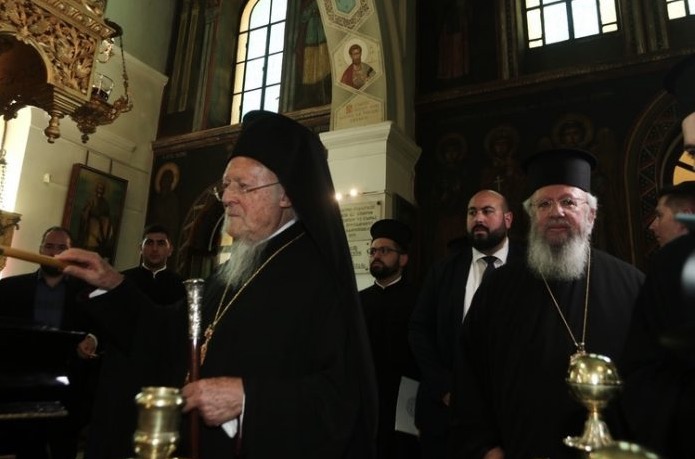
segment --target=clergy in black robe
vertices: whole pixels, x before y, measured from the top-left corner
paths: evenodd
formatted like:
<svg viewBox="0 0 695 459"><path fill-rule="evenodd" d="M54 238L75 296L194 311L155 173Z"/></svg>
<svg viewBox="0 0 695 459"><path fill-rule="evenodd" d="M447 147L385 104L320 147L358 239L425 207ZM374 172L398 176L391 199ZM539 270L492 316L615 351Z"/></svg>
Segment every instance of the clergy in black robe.
<svg viewBox="0 0 695 459"><path fill-rule="evenodd" d="M419 382L419 373L408 342L408 325L417 296L417 288L404 277L404 270L408 262L408 248L411 237L411 229L397 220L385 219L374 223L370 230L372 241L369 251L370 259L370 271L376 283L360 292L360 300L364 313L376 372L379 403L379 421L377 435L377 459L403 459L420 457L419 444L415 435L395 430L397 403L402 376Z"/></svg>
<svg viewBox="0 0 695 459"><path fill-rule="evenodd" d="M123 274L130 279L149 297L156 303L166 305L173 303L185 297L185 290L183 286L182 279L177 273L167 267L158 271L154 272L143 266L138 266L124 271Z"/></svg>
<svg viewBox="0 0 695 459"><path fill-rule="evenodd" d="M466 454L457 457L480 457L485 450L500 444L508 458L548 457L554 458L575 457L562 443L565 436L580 436L587 414L586 409L571 396L565 381L570 357L576 350L542 280L533 276L525 262L514 262L500 268L479 288L464 326L461 346L466 357L461 384L457 388L456 399L461 401L458 436L466 446ZM586 341L587 352L605 355L616 361L623 349L630 315L643 276L635 268L601 251L592 250ZM573 282L549 281L549 285L576 337L582 335L586 282L584 278Z"/></svg>
<svg viewBox="0 0 695 459"><path fill-rule="evenodd" d="M530 234L526 260L507 264L493 272L477 291L463 325L460 344L461 358L457 365L454 399L454 457L466 458L499 457L502 452L505 458L579 458L584 453L563 445L564 437L581 435L588 411L571 396L565 381L571 356L581 348L617 360L623 349L633 306L644 277L636 268L605 253L590 248L590 238L597 206L597 199L587 191L593 158L587 153L575 150L552 150L531 158L526 165L533 195L523 204L530 217ZM606 420L618 439L621 433L616 417L607 412Z"/></svg>
<svg viewBox="0 0 695 459"><path fill-rule="evenodd" d="M132 279L138 287L142 291L157 304L168 305L186 297L186 293L181 276L168 266L168 259L172 255L174 247L171 242L168 229L158 223L145 227L140 248L142 263L138 266L126 270L122 273L127 277Z"/></svg>
<svg viewBox="0 0 695 459"><path fill-rule="evenodd" d="M123 350L123 344L117 335L113 344L110 335L111 328L107 322L99 340L100 369L98 375L92 420L90 424L85 455L87 459L118 459L133 456L133 433L136 427L137 415L137 408L133 401L143 385L142 374L148 368L133 368L133 361ZM161 225L155 224L145 228L140 247L142 262L139 266L123 271L123 275L128 279L156 305L169 305L185 298L186 294L182 278L166 265L173 250L167 229Z"/></svg>
<svg viewBox="0 0 695 459"><path fill-rule="evenodd" d="M185 412L197 411L205 425L200 430L201 458L372 458L376 425L376 392L373 366L358 297L350 255L323 148L315 134L285 116L255 111L245 117L244 125L223 177L220 198L225 207L227 232L234 237L237 250L257 255L250 265L233 258L223 267L224 274L209 279L203 303L203 329L207 331L199 380L187 383L181 390L186 400ZM90 301L94 314L117 331L112 334L142 373L143 382L161 385L183 385L185 373L187 327L184 304L162 308L145 301L141 292L91 252L76 250L66 252L61 258L82 264L65 270L109 291Z"/></svg>

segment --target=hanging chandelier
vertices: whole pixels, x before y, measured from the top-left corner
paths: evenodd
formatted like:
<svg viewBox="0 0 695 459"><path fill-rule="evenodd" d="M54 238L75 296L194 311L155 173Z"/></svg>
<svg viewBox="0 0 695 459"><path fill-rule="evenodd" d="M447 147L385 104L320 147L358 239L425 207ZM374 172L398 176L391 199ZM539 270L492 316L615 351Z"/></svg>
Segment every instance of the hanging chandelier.
<svg viewBox="0 0 695 459"><path fill-rule="evenodd" d="M119 26L107 20L107 23L117 29L121 57L124 94L111 104L109 100L113 86L113 81L107 76L98 72L94 72L90 98L86 103L75 110L71 117L76 123L78 128L82 134L81 138L83 143L87 142L90 134L93 134L98 126L112 123L119 115L132 109L132 102L130 96L122 40L122 32ZM106 55L105 60L96 59L104 64L112 55L113 37L104 42L109 51L101 51L99 55Z"/></svg>
<svg viewBox="0 0 695 459"><path fill-rule="evenodd" d="M122 114L132 109L122 43L122 31L119 26L103 17L107 0L3 0L0 4L0 112L6 120L15 117L18 111L27 106L35 106L47 112L49 116L48 126L44 132L50 144L60 137L60 120L69 115L76 123L82 135L82 141L86 142L99 126L111 123ZM107 84L111 79L95 71L98 62L108 61L112 53L111 49L117 37L120 41L124 94L111 104L108 99L112 86Z"/></svg>

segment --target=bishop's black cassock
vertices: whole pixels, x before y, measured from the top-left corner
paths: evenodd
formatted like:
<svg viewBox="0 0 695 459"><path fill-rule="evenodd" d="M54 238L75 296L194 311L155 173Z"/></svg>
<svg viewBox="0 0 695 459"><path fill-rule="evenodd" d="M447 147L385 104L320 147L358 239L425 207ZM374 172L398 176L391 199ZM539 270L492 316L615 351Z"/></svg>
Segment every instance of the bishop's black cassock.
<svg viewBox="0 0 695 459"><path fill-rule="evenodd" d="M581 457L561 442L565 437L581 435L588 411L571 396L565 381L570 357L576 349L543 281L534 275L523 260L500 267L479 288L463 325L460 346L461 358L457 366L454 399L454 438L457 457L480 458L490 448L500 445L508 459L542 457L557 459ZM592 250L586 337L586 352L603 354L615 361L622 352L633 306L643 280L643 274L632 266L599 250ZM549 282L550 287L577 341L581 341L584 316L586 281L584 277L574 282ZM611 420L609 412L609 426L619 439L619 426Z"/></svg>

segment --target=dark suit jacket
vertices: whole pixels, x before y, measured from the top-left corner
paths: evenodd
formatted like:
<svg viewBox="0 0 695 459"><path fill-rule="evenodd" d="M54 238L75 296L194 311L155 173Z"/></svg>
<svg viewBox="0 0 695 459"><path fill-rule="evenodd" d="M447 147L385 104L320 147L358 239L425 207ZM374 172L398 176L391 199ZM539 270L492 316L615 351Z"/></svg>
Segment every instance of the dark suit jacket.
<svg viewBox="0 0 695 459"><path fill-rule="evenodd" d="M421 381L418 391L415 412L415 422L419 429L423 431L443 434L449 429L450 409L441 401L445 394L452 392L454 363L457 346L457 339L462 320L466 286L472 255L472 248L468 244L459 251L448 256L434 265L430 270L420 293L410 322L409 341L414 355L421 372ZM507 262L523 256L524 252L523 247L510 243Z"/></svg>
<svg viewBox="0 0 695 459"><path fill-rule="evenodd" d="M689 257L695 255L695 235L680 237L663 246L655 255L635 306L624 354L618 366L625 384L619 399L625 414L630 430L628 439L655 451L664 458L695 458L695 446L692 441L693 427L695 423L695 302L684 293L682 274ZM692 283L695 279L690 275L687 280Z"/></svg>
<svg viewBox="0 0 695 459"><path fill-rule="evenodd" d="M39 279L38 271L27 274L7 277L0 280L0 296L2 303L0 310L0 316L15 318L25 322L33 322L34 314L34 305L37 283ZM86 331L88 326L78 304L78 294L87 287L82 281L72 278L66 278L64 309L62 316L60 328L66 330Z"/></svg>
<svg viewBox="0 0 695 459"><path fill-rule="evenodd" d="M69 378L70 385L61 400L69 412L68 422L77 429L86 423L90 408L92 390L90 380L92 374L98 370L98 362L79 359L75 350L65 356L65 361L55 365L62 365ZM40 281L38 271L31 273L3 278L0 282L0 319L9 322L16 321L19 326L34 324L34 305L37 283ZM79 297L87 291L88 285L78 279L66 277L64 308L59 329L71 331L89 332L92 328L84 313ZM40 346L46 343L29 342L20 344L25 348L23 354L40 353L44 351ZM78 430L73 430L74 438L69 438L69 433L64 440L69 443L72 439L76 444Z"/></svg>

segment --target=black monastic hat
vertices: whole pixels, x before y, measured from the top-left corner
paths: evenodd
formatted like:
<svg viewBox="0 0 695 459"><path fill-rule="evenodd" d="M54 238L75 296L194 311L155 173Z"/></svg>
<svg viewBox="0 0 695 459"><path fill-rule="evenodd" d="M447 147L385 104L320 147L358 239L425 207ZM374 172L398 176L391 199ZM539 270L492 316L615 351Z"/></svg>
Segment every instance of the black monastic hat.
<svg viewBox="0 0 695 459"><path fill-rule="evenodd" d="M241 132L228 160L238 156L250 157L260 162L276 174L285 188L291 187L290 181L298 179L297 186L302 182L300 162L314 161L314 156L320 156L315 159L319 161L326 158L325 149L316 135L301 124L289 118L272 112L262 111L252 111L245 115L243 119Z"/></svg>
<svg viewBox="0 0 695 459"><path fill-rule="evenodd" d="M379 238L385 238L393 240L396 243L404 250L408 251L409 244L412 238L412 232L410 228L402 222L392 219L383 219L376 222L371 226L370 231L373 240Z"/></svg>
<svg viewBox="0 0 695 459"><path fill-rule="evenodd" d="M241 156L251 158L261 163L277 176L291 202L297 216L304 226L307 234L316 244L342 284L349 287L353 286L354 272L340 212L327 162L326 151L318 136L300 123L277 113L264 111L252 111L244 116L240 134L228 160Z"/></svg>
<svg viewBox="0 0 695 459"><path fill-rule="evenodd" d="M683 118L695 111L695 54L694 54L677 63L669 72L664 79L664 88L677 99L677 108L679 115Z"/></svg>
<svg viewBox="0 0 695 459"><path fill-rule="evenodd" d="M576 187L588 192L591 186L591 173L597 162L593 154L587 151L579 149L565 148L561 149L554 149L538 152L528 157L522 162L522 166L527 175L528 192L531 194L541 187L552 185L567 185Z"/></svg>

